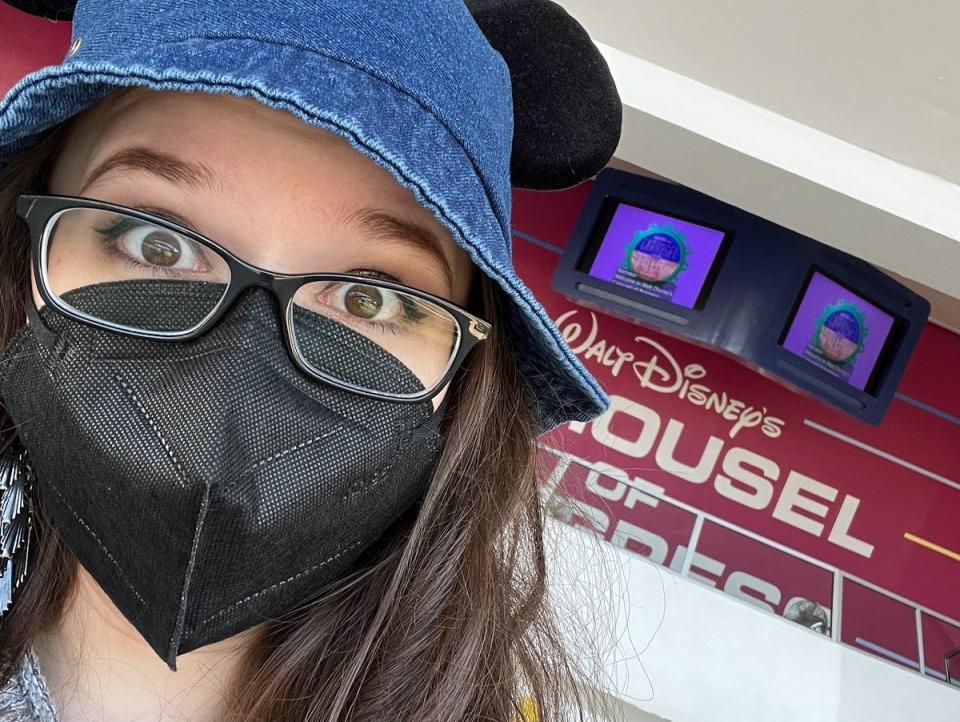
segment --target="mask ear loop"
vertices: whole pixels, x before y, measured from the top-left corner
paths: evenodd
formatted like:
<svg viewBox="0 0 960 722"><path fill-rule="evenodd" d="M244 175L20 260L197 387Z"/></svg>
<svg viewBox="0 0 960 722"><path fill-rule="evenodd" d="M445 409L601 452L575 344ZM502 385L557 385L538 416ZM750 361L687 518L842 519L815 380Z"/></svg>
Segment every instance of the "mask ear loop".
<svg viewBox="0 0 960 722"><path fill-rule="evenodd" d="M47 348L52 347L57 339L57 334L51 330L41 318L35 305L32 293L28 293L25 301L27 322L41 344Z"/></svg>

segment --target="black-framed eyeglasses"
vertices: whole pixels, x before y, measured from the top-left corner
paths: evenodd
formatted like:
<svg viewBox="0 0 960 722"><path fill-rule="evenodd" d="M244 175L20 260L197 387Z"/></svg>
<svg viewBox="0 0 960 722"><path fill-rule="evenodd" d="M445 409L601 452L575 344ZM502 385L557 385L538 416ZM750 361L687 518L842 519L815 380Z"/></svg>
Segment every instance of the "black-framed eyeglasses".
<svg viewBox="0 0 960 722"><path fill-rule="evenodd" d="M489 335L490 323L439 296L377 277L342 273L277 274L248 264L215 242L176 223L153 214L97 200L59 195L20 195L17 209L30 228L36 283L45 303L70 318L118 333L157 340L185 341L198 337L214 326L242 292L254 286L268 289L279 301L287 349L297 366L312 377L364 396L416 403L433 397L448 383L473 347Z"/></svg>

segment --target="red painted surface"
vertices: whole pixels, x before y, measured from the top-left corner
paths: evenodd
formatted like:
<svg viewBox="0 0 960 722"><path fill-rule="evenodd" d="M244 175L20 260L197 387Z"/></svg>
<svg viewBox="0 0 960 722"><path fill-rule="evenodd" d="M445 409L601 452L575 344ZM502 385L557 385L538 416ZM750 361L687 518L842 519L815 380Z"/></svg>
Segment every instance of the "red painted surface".
<svg viewBox="0 0 960 722"><path fill-rule="evenodd" d="M960 563L905 539L907 532L960 553L960 425L901 399L895 401L881 426L870 427L760 375L731 358L581 305L558 295L549 286L558 255L516 235L514 256L519 269L587 367L621 406L602 423L560 427L545 442L591 462L603 461L629 475L661 486L669 496L853 574L953 618L960 617ZM952 383L960 353L960 337L929 325L913 358L900 393L955 417L960 415L960 384ZM514 226L517 231L562 248L590 188L586 185L561 193L515 192ZM930 472L927 476L810 427L810 421ZM695 403L682 381L685 370L693 371L694 381L714 394L711 409ZM673 459L694 468L704 458L700 473L684 478L668 458L670 436L676 440ZM621 518L635 521L637 513L613 502L609 512L612 525ZM731 478L727 465L755 474L747 485ZM750 426L738 421L744 412L763 415L760 425ZM728 563L747 552L714 553Z"/></svg>
<svg viewBox="0 0 960 722"><path fill-rule="evenodd" d="M919 669L919 650L916 639L916 614L914 609L849 580L845 580L843 591L844 608L841 641L912 669Z"/></svg>
<svg viewBox="0 0 960 722"><path fill-rule="evenodd" d="M647 557L659 564L678 569L683 562L685 549L694 527L695 513L662 502L657 504L647 495L632 493L630 488L616 480L580 465L570 465L563 473L561 488L566 495L584 503L567 515L568 523L598 532L605 540L634 553ZM542 454L544 469L553 470L560 462L552 454Z"/></svg>
<svg viewBox="0 0 960 722"><path fill-rule="evenodd" d="M946 676L944 660L950 653L960 650L960 627L946 623L923 613L921 617L924 643L924 662L927 669ZM952 682L960 685L960 652L951 657L948 663Z"/></svg>
<svg viewBox="0 0 960 722"><path fill-rule="evenodd" d="M4 93L22 77L32 71L46 65L59 63L65 55L70 41L70 23L51 21L35 17L14 9L4 3L0 3L0 93Z"/></svg>
<svg viewBox="0 0 960 722"><path fill-rule="evenodd" d="M814 601L826 610L831 610L833 591L833 576L831 572L711 522L706 521L697 545L697 553L711 562L695 562L690 571L700 574L703 582L782 615L795 599Z"/></svg>

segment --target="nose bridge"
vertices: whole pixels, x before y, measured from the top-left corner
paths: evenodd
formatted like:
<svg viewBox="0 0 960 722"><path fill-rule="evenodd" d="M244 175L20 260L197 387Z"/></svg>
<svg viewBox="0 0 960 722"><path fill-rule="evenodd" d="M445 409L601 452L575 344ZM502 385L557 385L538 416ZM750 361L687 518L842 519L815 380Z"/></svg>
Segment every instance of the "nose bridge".
<svg viewBox="0 0 960 722"><path fill-rule="evenodd" d="M234 303L239 302L243 297L248 297L253 289L261 289L269 294L276 302L276 308L279 312L282 320L287 306L301 283L298 277L287 274L271 272L251 265L241 260L241 277L232 280L237 285Z"/></svg>
<svg viewBox="0 0 960 722"><path fill-rule="evenodd" d="M235 276L239 269L241 278L234 279L234 283L239 283L238 296L244 294L253 287L265 289L271 293L281 307L285 306L288 300L292 297L300 283L294 274L270 271L260 266L255 265L231 253L235 262L239 264L240 268L234 267L233 272Z"/></svg>
<svg viewBox="0 0 960 722"><path fill-rule="evenodd" d="M289 316L289 309L295 293L305 281L305 275L278 273L257 267L227 251L231 264L230 290L225 308L221 311L220 322L235 314L239 316L246 315L259 319L275 329L277 333L277 338L285 347L290 360L300 368L301 372L309 372L300 364L295 351Z"/></svg>
<svg viewBox="0 0 960 722"><path fill-rule="evenodd" d="M290 286L281 275L250 268L250 273L235 281L238 285L224 313L228 315L233 313L242 312L246 308L260 306L256 313L268 312L282 334L286 335L286 309L290 296Z"/></svg>

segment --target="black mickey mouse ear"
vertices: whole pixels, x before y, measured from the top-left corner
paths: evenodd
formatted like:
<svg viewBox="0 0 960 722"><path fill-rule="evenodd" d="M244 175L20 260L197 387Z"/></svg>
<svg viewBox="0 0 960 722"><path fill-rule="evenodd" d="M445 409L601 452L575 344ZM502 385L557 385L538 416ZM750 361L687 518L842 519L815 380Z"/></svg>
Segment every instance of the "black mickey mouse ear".
<svg viewBox="0 0 960 722"><path fill-rule="evenodd" d="M552 190L573 186L595 175L609 162L619 142L622 118L622 107L615 84L606 62L582 26L560 6L549 0L465 0L466 5L489 42L504 58L511 72L515 121L511 163L512 185L521 188Z"/></svg>
<svg viewBox="0 0 960 722"><path fill-rule="evenodd" d="M73 16L76 0L5 0L6 3L18 9L31 14L56 20L71 20Z"/></svg>

